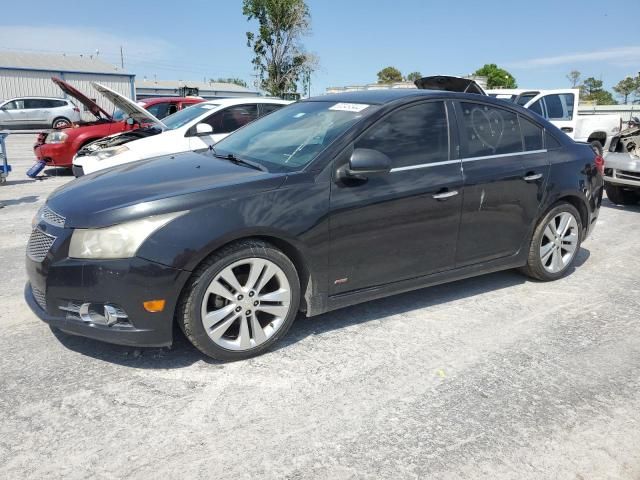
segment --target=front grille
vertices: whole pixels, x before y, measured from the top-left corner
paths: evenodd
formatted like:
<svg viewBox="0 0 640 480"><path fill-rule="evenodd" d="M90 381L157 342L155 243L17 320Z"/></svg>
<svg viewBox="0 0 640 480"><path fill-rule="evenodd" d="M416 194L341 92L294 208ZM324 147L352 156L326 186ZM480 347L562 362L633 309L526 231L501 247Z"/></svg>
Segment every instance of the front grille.
<svg viewBox="0 0 640 480"><path fill-rule="evenodd" d="M618 170L617 173L617 177L620 178L627 178L635 180L640 180L640 172L634 172L630 171Z"/></svg>
<svg viewBox="0 0 640 480"><path fill-rule="evenodd" d="M41 216L46 222L59 227L64 227L66 218L58 214L45 205L42 209Z"/></svg>
<svg viewBox="0 0 640 480"><path fill-rule="evenodd" d="M45 293L38 289L32 286L32 292L35 299L37 303L42 309L46 311L46 300Z"/></svg>
<svg viewBox="0 0 640 480"><path fill-rule="evenodd" d="M27 253L28 257L37 262L43 261L56 239L57 238L43 232L37 228L32 231L27 247Z"/></svg>

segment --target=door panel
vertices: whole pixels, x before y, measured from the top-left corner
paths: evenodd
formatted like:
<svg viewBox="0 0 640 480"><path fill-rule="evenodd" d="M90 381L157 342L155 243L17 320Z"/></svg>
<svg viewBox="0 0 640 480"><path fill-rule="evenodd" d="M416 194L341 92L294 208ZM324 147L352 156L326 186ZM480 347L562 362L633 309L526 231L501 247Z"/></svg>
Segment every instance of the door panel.
<svg viewBox="0 0 640 480"><path fill-rule="evenodd" d="M426 102L391 112L369 129L354 143L353 148L369 148L383 152L391 158L393 167L390 173L371 175L364 180L335 181L332 186L330 206L330 229L331 235L329 275L331 293L335 294L403 280L453 268L461 205L461 194L455 194L439 200L432 197L444 191L459 192L462 185L461 165L449 156L449 135L444 102ZM338 169L347 162L353 149L348 149L335 160L334 168Z"/></svg>
<svg viewBox="0 0 640 480"><path fill-rule="evenodd" d="M456 268L515 254L522 248L532 224L537 215L549 169L547 153L542 148L542 128L508 110L476 103L459 103L458 108L461 134L462 166L464 177L464 194L456 259ZM525 177L541 175L539 179L526 181Z"/></svg>

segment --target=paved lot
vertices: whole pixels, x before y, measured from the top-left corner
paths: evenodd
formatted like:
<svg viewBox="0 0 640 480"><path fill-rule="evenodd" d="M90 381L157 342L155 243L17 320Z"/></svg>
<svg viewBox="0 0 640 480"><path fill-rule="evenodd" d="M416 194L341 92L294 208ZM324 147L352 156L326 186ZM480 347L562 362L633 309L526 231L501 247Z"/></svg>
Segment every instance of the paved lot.
<svg viewBox="0 0 640 480"><path fill-rule="evenodd" d="M272 352L253 360L224 364L208 361L179 337L172 349L131 349L53 333L23 305L23 257L32 215L52 190L71 179L59 176L32 182L23 174L32 161L29 149L33 136L11 137L8 148L16 170L0 192L0 299L0 478L198 478L379 479L384 478L503 479L640 479L640 207L616 208L606 201L597 230L580 253L577 269L566 278L552 284L534 283L514 272L504 272L410 293L296 322L285 343Z"/></svg>

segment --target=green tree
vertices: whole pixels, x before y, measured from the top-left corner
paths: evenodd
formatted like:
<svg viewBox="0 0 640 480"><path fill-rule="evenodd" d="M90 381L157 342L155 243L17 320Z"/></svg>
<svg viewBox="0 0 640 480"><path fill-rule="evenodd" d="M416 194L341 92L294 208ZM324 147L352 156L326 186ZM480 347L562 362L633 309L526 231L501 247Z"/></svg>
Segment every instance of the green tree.
<svg viewBox="0 0 640 480"><path fill-rule="evenodd" d="M579 84L581 76L581 72L580 72L576 70L572 70L567 76L566 74L566 78L570 81L572 88L576 88Z"/></svg>
<svg viewBox="0 0 640 480"><path fill-rule="evenodd" d="M627 105L628 100L631 95L636 95L640 90L640 76L636 77L636 78L629 76L617 83L613 88L613 89L617 94L623 98L623 103Z"/></svg>
<svg viewBox="0 0 640 480"><path fill-rule="evenodd" d="M408 80L406 81L414 82L419 79L423 76L420 72L416 71L408 74L406 78Z"/></svg>
<svg viewBox="0 0 640 480"><path fill-rule="evenodd" d="M248 88L248 85L243 79L232 77L228 78L224 78L210 79L210 82L227 83L229 83L237 85L243 87Z"/></svg>
<svg viewBox="0 0 640 480"><path fill-rule="evenodd" d="M397 68L389 66L383 69L377 73L378 83L384 84L388 84L397 82L401 82L403 79L401 72Z"/></svg>
<svg viewBox="0 0 640 480"><path fill-rule="evenodd" d="M487 77L487 88L516 88L517 84L514 76L507 71L499 67L495 64L485 64L484 66L474 72L474 75L479 76Z"/></svg>
<svg viewBox="0 0 640 480"><path fill-rule="evenodd" d="M259 23L257 32L247 32L247 45L254 51L253 65L259 75L261 88L274 96L279 96L296 91L298 82L302 73L314 70L317 63L316 57L306 52L302 46L301 39L310 32L310 12L304 0L243 0L243 12L248 21L255 20Z"/></svg>
<svg viewBox="0 0 640 480"><path fill-rule="evenodd" d="M588 77L583 83L580 88L581 92L580 94L581 100L594 102L598 105L606 105L617 104L611 93L603 88L603 82L593 77Z"/></svg>

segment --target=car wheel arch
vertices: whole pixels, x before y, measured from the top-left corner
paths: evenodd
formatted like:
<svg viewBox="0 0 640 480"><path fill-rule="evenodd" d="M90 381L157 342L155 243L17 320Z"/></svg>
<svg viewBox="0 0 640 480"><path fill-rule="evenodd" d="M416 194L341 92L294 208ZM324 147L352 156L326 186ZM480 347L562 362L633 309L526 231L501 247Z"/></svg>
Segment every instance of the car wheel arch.
<svg viewBox="0 0 640 480"><path fill-rule="evenodd" d="M242 236L236 237L217 244L214 248L196 262L198 263L188 270L195 271L212 256L221 250L233 244L249 240L256 240L264 242L271 245L280 250L286 255L293 264L297 272L300 284L301 294L299 310L310 314L310 302L316 291L316 283L313 278L312 270L300 247L295 245L294 242L285 239L281 236L260 233L252 235ZM182 297L184 288L188 284L188 280L181 288L180 297Z"/></svg>
<svg viewBox="0 0 640 480"><path fill-rule="evenodd" d="M544 208L540 210L540 214L536 222L536 226L540 222L551 209L561 203L568 203L575 207L579 212L583 230L587 229L589 224L589 219L588 208L585 200L574 194L564 194L553 198Z"/></svg>

